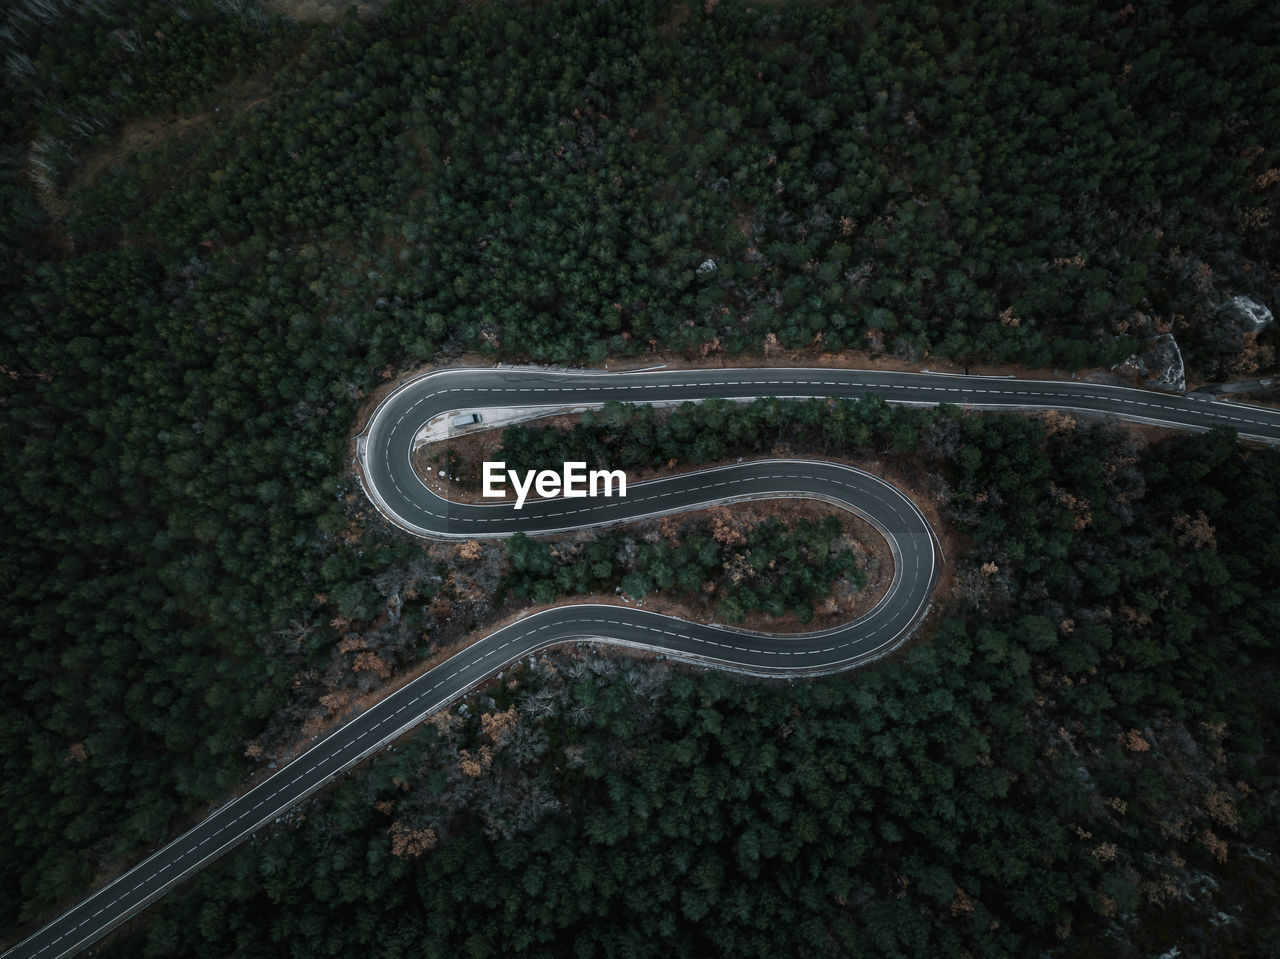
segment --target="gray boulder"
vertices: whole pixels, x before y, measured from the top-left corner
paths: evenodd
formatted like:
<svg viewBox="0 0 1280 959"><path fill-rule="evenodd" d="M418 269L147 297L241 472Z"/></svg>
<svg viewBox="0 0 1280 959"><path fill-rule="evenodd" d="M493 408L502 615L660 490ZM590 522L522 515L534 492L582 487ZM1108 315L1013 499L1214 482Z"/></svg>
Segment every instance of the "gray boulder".
<svg viewBox="0 0 1280 959"><path fill-rule="evenodd" d="M1259 333L1273 323L1273 314L1268 308L1246 296L1236 295L1221 306L1222 312L1232 319L1242 333Z"/></svg>
<svg viewBox="0 0 1280 959"><path fill-rule="evenodd" d="M1173 335L1165 333L1154 338L1146 351L1129 357L1119 368L1123 370L1136 372L1144 378L1148 385L1161 390L1180 393L1186 391L1185 365L1179 348Z"/></svg>

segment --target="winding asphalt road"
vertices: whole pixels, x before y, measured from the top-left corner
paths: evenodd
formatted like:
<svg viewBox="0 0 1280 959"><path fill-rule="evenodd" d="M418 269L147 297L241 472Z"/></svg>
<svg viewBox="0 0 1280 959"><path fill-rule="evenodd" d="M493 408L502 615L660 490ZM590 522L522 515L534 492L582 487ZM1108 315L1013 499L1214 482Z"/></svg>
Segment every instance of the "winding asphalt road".
<svg viewBox="0 0 1280 959"><path fill-rule="evenodd" d="M881 656L908 636L925 614L938 572L931 528L911 500L883 480L840 464L801 460L758 461L629 486L626 499L530 500L518 514L505 504L463 505L440 499L417 478L410 461L414 436L425 422L446 412L517 406L584 406L613 400L663 403L719 397L852 397L874 393L891 402L933 405L944 402L976 408L1069 410L1187 430L1229 426L1245 436L1280 444L1280 411L1219 402L1202 395L1170 396L1137 390L1069 382L820 369L646 371L625 374L517 369L463 369L432 372L401 386L381 404L357 445L366 491L385 516L411 533L434 538L472 538L548 532L612 523L734 500L795 496L831 501L869 520L886 537L894 556L894 576L882 601L866 616L831 630L797 635L766 635L694 624L629 607L585 604L559 607L525 617L485 637L386 698L320 741L289 764L12 949L2 958L45 959L74 955L343 772L512 661L553 644L588 639L662 651L679 658L765 675L810 675L848 668Z"/></svg>

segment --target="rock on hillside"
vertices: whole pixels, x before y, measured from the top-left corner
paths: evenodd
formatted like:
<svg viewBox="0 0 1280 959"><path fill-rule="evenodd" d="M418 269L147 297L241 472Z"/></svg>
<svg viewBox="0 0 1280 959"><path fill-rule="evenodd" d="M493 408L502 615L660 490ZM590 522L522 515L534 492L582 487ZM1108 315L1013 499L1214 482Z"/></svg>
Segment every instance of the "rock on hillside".
<svg viewBox="0 0 1280 959"><path fill-rule="evenodd" d="M1273 314L1268 308L1246 296L1236 295L1221 306L1222 313L1232 319L1242 333L1259 333L1268 327L1273 321Z"/></svg>
<svg viewBox="0 0 1280 959"><path fill-rule="evenodd" d="M1129 357L1118 369L1139 373L1149 385L1155 388L1172 392L1186 392L1185 367L1181 352L1173 335L1165 333L1154 338L1146 351Z"/></svg>

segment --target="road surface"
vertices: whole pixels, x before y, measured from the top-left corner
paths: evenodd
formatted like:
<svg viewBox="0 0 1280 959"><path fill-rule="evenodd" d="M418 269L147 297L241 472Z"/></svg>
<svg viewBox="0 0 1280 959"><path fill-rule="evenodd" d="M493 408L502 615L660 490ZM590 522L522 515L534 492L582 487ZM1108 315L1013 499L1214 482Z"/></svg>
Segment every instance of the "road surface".
<svg viewBox="0 0 1280 959"><path fill-rule="evenodd" d="M849 509L876 525L891 546L894 575L882 601L864 617L831 630L785 637L699 625L620 605L569 605L530 615L485 637L348 722L243 796L233 800L127 873L4 954L4 958L45 959L74 955L313 792L503 666L553 644L590 639L665 652L679 658L763 675L809 675L852 667L882 655L908 636L926 612L939 567L930 527L916 506L896 488L872 475L838 464L804 460L758 461L629 486L626 499L530 500L518 514L507 504L467 505L443 501L416 476L411 463L414 436L427 421L442 413L514 406L593 406L609 401L664 402L712 398L880 396L891 402L930 405L946 402L981 409L1058 409L1194 431L1229 425L1244 436L1280 443L1280 411L1219 402L1203 395L1176 396L1085 383L847 370L771 368L610 373L515 369L462 369L433 372L397 388L377 410L357 444L366 492L387 518L413 534L436 538L473 538L559 531L620 522L735 500L791 496L823 499Z"/></svg>

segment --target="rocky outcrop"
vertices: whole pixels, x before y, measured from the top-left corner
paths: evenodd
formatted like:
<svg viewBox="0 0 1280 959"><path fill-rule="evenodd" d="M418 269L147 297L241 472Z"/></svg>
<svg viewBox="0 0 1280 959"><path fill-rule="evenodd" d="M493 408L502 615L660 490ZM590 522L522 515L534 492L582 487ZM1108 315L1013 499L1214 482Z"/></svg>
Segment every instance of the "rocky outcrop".
<svg viewBox="0 0 1280 959"><path fill-rule="evenodd" d="M1181 352L1173 335L1165 333L1154 338L1146 351L1129 357L1118 369L1125 371L1131 371L1142 376L1147 384L1157 389L1173 392L1186 392L1185 367Z"/></svg>
<svg viewBox="0 0 1280 959"><path fill-rule="evenodd" d="M1273 321L1273 314L1268 308L1246 296L1236 295L1221 306L1221 312L1232 320L1241 333L1259 333L1268 327Z"/></svg>

